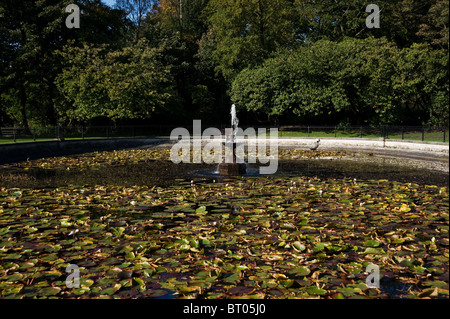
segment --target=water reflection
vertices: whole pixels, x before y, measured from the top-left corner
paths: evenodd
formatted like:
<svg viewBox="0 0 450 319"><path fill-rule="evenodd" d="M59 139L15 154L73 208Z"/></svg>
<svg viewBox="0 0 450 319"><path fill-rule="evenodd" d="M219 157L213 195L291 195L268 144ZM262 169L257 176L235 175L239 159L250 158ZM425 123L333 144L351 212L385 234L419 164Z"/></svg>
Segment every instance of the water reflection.
<svg viewBox="0 0 450 319"><path fill-rule="evenodd" d="M212 179L218 182L225 181L231 177L218 174L217 165L201 164L175 164L169 161L161 160L152 160L128 165L106 165L93 167L81 170L77 169L68 170L63 168L49 169L34 167L27 170L13 165L0 167L0 186L10 188L41 188L74 185L113 185L126 186L141 185L165 187L177 184L181 180L204 178ZM344 159L314 159L280 160L278 172L272 176L301 176L338 179L343 178L355 178L359 180L384 179L405 182L443 186L449 186L449 175L445 172L406 165L397 165L389 159L382 159L369 163L363 158L359 160L342 158ZM269 178L273 175L259 175L259 166L255 164L247 164L247 172L243 177L252 177L259 176Z"/></svg>

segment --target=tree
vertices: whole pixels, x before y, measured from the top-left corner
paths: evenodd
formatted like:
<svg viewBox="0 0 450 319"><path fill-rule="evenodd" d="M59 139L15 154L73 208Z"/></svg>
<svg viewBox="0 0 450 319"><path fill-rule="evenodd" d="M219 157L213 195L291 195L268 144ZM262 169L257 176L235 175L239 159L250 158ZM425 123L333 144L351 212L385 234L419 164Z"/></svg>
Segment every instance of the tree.
<svg viewBox="0 0 450 319"><path fill-rule="evenodd" d="M67 122L78 122L84 123L96 117L106 117L114 121L122 119L147 119L157 112L177 112L173 107L176 96L173 89L173 81L168 67L161 64L161 51L155 48L149 48L145 41L141 40L136 45L116 50L109 50L107 45L97 48L87 44L82 48L68 46L60 53L67 64L62 73L57 79L58 88L65 98L66 102L59 111L60 117L65 118Z"/></svg>
<svg viewBox="0 0 450 319"><path fill-rule="evenodd" d="M206 19L203 14L209 0L160 0L157 12L161 23L172 29L175 32L179 32L182 38L187 37L187 41L200 38L206 30Z"/></svg>
<svg viewBox="0 0 450 319"><path fill-rule="evenodd" d="M413 44L421 41L420 36L442 33L439 37L445 38L445 31L448 27L448 1L442 0L379 0L375 2L380 7L380 28L370 29L366 27L365 20L367 16L366 7L370 2L362 0L339 1L319 0L295 0L295 9L299 18L296 24L299 30L300 39L310 43L322 39L328 39L334 41L340 41L347 37L363 38L372 37L380 38L385 37L400 47L408 47Z"/></svg>
<svg viewBox="0 0 450 319"><path fill-rule="evenodd" d="M416 45L410 48L401 49L386 39L376 39L372 38L362 39L347 38L339 42L321 40L309 46L304 46L294 50L289 50L266 60L262 65L244 70L238 75L232 85L231 96L233 102L239 107L248 111L266 114L273 123L280 117L287 114L294 114L300 119L314 120L319 118L323 123L337 124L336 121L348 119L351 123L376 125L383 124L404 124L408 123L425 124L431 113L441 115L445 110L445 102L448 97L448 71L444 53L432 50L426 45Z"/></svg>
<svg viewBox="0 0 450 319"><path fill-rule="evenodd" d="M81 28L75 31L68 32L69 35L68 40L75 40L75 45L90 43L90 44L97 45L108 44L117 48L124 44L127 36L131 29L131 25L127 18L126 13L120 9L114 9L102 3L101 0L78 0L82 14L81 17Z"/></svg>
<svg viewBox="0 0 450 319"><path fill-rule="evenodd" d="M300 39L309 43L322 39L328 39L334 41L339 41L346 37L365 37L379 31L368 29L365 24L365 20L367 15L365 9L368 3L362 0L340 1L328 1L324 0L320 1L312 0L295 0L295 9L297 13Z"/></svg>
<svg viewBox="0 0 450 319"><path fill-rule="evenodd" d="M213 58L217 64L217 70L223 74L227 80L232 80L243 68L260 63L273 52L280 48L295 44L295 29L293 23L295 13L292 5L292 1L284 0L211 0L205 12L209 17L211 34L215 39L216 47L213 53Z"/></svg>
<svg viewBox="0 0 450 319"><path fill-rule="evenodd" d="M448 62L448 53L443 50L433 50L429 44L424 43L412 45L410 48L404 48L398 57L397 63L400 71L400 76L395 78L394 87L401 92L402 103L406 106L409 111L413 111L420 112L420 119L419 124L426 125L448 126L449 108L449 85Z"/></svg>
<svg viewBox="0 0 450 319"><path fill-rule="evenodd" d="M62 66L59 57L54 53L60 49L70 40L75 40L72 45L78 45L83 42L100 43L111 41L118 43L124 29L122 12L118 10L113 10L102 4L100 0L84 0L79 2L82 13L82 27L78 29L69 29L65 26L66 6L74 2L69 0L61 1L57 0L35 1L28 0L20 1L4 0L0 5L4 17L0 21L2 32L2 48L0 52L0 60L4 66L0 73L1 104L16 124L24 126L52 124L57 124L58 120L55 109L58 98L58 92L55 85L55 79L61 71Z"/></svg>
<svg viewBox="0 0 450 319"><path fill-rule="evenodd" d="M434 0L396 0L392 1L388 0L383 4L382 19L382 26L380 30L383 36L385 36L391 41L395 43L402 48L406 48L410 46L414 43L419 43L421 40L417 34L420 29L420 27L426 20L426 16Z"/></svg>
<svg viewBox="0 0 450 319"><path fill-rule="evenodd" d="M424 23L420 25L420 29L417 33L417 35L425 39L429 43L438 48L445 49L448 53L449 47L449 1L443 0L436 0L434 4L430 8L426 16Z"/></svg>
<svg viewBox="0 0 450 319"><path fill-rule="evenodd" d="M7 32L3 34L2 44L1 59L6 68L0 72L3 76L2 81L2 103L11 115L14 120L25 127L29 126L30 109L33 104L29 102L31 95L31 90L37 86L44 87L38 80L40 71L36 66L45 49L40 46L42 38L38 36L38 32L42 31L43 21L38 20L38 16L40 12L40 7L32 1L21 1L19 4L14 1L3 1L1 6L4 17L1 19L2 27ZM41 37L48 36L49 31L45 30ZM43 108L42 113L46 113Z"/></svg>
<svg viewBox="0 0 450 319"><path fill-rule="evenodd" d="M139 39L141 34L141 27L144 20L147 14L156 2L157 1L151 0L117 0L116 7L121 9L125 11L127 16L129 16L131 20L135 26L134 40L136 44Z"/></svg>
<svg viewBox="0 0 450 319"><path fill-rule="evenodd" d="M214 70L205 65L203 60L199 53L199 42L203 34L207 29L202 13L207 3L205 0L162 0L156 9L147 16L142 27L142 36L146 38L151 46L163 48L163 64L170 66L171 73L176 82L176 88L180 103L182 105L183 115L186 121L193 118L200 118L204 121L214 121L214 125L219 122L225 94L223 79L215 76ZM182 15L182 21L179 20ZM180 16L180 8L182 13Z"/></svg>

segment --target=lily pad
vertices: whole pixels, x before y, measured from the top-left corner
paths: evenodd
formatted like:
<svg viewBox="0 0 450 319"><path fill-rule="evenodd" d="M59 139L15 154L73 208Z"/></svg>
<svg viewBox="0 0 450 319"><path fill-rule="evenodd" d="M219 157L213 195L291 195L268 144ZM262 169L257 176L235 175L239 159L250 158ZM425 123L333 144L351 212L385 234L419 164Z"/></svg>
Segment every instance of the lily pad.
<svg viewBox="0 0 450 319"><path fill-rule="evenodd" d="M365 242L364 245L364 246L369 247L375 248L379 246L380 244L381 243L375 240L369 240Z"/></svg>
<svg viewBox="0 0 450 319"><path fill-rule="evenodd" d="M304 266L299 266L301 267L297 267L289 271L292 275L293 274L300 276L305 276L309 275L310 271L309 268L308 268Z"/></svg>
<svg viewBox="0 0 450 319"><path fill-rule="evenodd" d="M58 294L61 290L61 288L57 287L46 287L39 290L38 293L43 296L52 296Z"/></svg>
<svg viewBox="0 0 450 319"><path fill-rule="evenodd" d="M296 250L300 251L304 251L306 249L305 245L304 245L298 241L295 241L292 245Z"/></svg>
<svg viewBox="0 0 450 319"><path fill-rule="evenodd" d="M305 290L309 293L307 294L318 295L323 295L327 293L328 292L324 289L313 286L311 287L309 287Z"/></svg>

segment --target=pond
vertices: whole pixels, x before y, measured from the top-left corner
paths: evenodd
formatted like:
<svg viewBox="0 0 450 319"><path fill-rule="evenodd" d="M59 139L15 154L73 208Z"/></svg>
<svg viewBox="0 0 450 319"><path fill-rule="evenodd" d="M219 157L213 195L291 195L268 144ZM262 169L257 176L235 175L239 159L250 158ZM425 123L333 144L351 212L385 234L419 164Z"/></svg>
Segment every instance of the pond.
<svg viewBox="0 0 450 319"><path fill-rule="evenodd" d="M1 262L0 291L3 298L229 298L448 298L448 243L448 173L441 162L432 164L403 160L409 165L400 165L400 160L357 152L331 151L280 150L279 172L270 176L257 176L255 167L249 166L249 176L226 177L215 174L215 165L191 164L176 165L168 161L168 148L155 147L42 159L1 166L0 182L0 258ZM379 289L367 288L365 267L370 264L379 265L381 276ZM66 288L67 265L78 265L81 277L80 288ZM440 169L424 169L433 165Z"/></svg>
<svg viewBox="0 0 450 319"><path fill-rule="evenodd" d="M166 186L176 183L176 179L185 179L203 177L219 180L223 178L217 173L217 164L174 164L169 160L170 150L164 147L102 152L98 152L62 157L48 158L12 164L1 165L0 185L6 187L57 187L71 184L78 185L90 184L95 185L129 185ZM280 151L280 158L277 173L271 176L305 176L327 178L385 179L398 181L447 186L449 181L448 166L448 160L437 159L433 162L382 156L375 156L371 153L344 151L320 151L292 150L286 149ZM259 167L255 164L247 164L247 176L259 176Z"/></svg>

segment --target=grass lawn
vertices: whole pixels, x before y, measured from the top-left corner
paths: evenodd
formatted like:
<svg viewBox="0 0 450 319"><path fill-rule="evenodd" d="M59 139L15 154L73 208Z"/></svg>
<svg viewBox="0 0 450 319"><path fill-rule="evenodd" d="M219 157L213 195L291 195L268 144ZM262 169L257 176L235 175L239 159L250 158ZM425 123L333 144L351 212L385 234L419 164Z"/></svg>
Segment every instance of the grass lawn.
<svg viewBox="0 0 450 319"><path fill-rule="evenodd" d="M36 138L36 141L32 138L16 138L16 143L20 143L35 142L53 141L56 139L54 138ZM102 136L103 137L98 136L100 137L95 137L73 138L67 137L69 138L65 138L65 140L81 140L102 139L106 139L106 137ZM0 144L11 144L15 141L11 138L0 138ZM134 138L145 137L143 136L138 136ZM119 138L114 136L110 138Z"/></svg>
<svg viewBox="0 0 450 319"><path fill-rule="evenodd" d="M359 129L354 130L338 131L335 133L334 129L326 130L312 130L308 133L306 130L302 131L279 131L279 137L304 137L331 138L335 137L340 138L370 138L377 139L381 137L380 132L376 130L371 131L363 130L362 133ZM443 132L425 132L424 141L433 142L443 142ZM403 135L403 140L422 141L422 132L405 132ZM38 141L52 141L56 139L52 138L36 138L36 140L30 137L25 137L23 138L16 138L16 143L20 143ZM128 137L142 137L140 138L157 136L160 134L148 134L140 136L127 135L117 136L113 135L109 138ZM399 131L394 133L389 133L388 136L391 139L402 139L402 134ZM12 137L7 138L3 137L0 137L0 144L15 143ZM105 136L92 136L86 137L85 135L84 139L105 139ZM65 140L81 140L81 137L66 137ZM446 138L445 142L449 143L448 134L448 130L446 133ZM267 136L269 136L271 132L267 131Z"/></svg>
<svg viewBox="0 0 450 319"><path fill-rule="evenodd" d="M313 130L308 133L307 131L280 131L279 134L280 137L317 137L319 138L324 137L351 138L372 138L377 139L381 137L380 132L372 133L362 131L362 135L359 130L339 131L335 134L334 130L325 131ZM443 142L443 132L433 132L429 133L425 133L424 141L437 142ZM422 141L422 135L421 131L416 133L404 133L403 138L405 140ZM393 133L387 135L391 139L402 139L401 133ZM448 132L446 132L446 143L448 143Z"/></svg>

